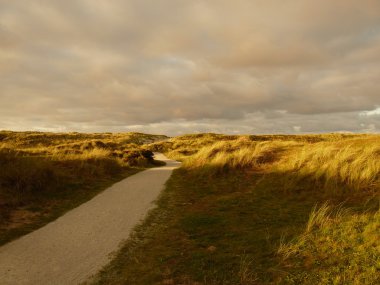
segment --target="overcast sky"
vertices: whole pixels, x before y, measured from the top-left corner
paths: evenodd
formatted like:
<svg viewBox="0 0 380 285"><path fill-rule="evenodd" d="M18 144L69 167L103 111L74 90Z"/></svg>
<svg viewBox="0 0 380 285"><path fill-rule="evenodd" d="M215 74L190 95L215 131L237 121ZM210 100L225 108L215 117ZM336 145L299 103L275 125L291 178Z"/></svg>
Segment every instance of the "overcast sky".
<svg viewBox="0 0 380 285"><path fill-rule="evenodd" d="M139 131L172 135L195 132L246 133L296 133L346 131L351 132L380 132L380 0L374 0L169 0L0 0L0 129L64 131Z"/></svg>

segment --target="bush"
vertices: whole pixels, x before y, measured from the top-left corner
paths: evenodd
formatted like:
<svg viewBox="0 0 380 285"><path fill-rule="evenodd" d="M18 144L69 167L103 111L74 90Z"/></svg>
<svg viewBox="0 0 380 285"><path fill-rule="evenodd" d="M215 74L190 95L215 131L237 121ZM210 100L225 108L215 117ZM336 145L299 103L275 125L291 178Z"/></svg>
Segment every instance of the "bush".
<svg viewBox="0 0 380 285"><path fill-rule="evenodd" d="M149 150L125 150L122 155L123 161L129 165L130 166L145 166L152 162L153 162L153 152Z"/></svg>

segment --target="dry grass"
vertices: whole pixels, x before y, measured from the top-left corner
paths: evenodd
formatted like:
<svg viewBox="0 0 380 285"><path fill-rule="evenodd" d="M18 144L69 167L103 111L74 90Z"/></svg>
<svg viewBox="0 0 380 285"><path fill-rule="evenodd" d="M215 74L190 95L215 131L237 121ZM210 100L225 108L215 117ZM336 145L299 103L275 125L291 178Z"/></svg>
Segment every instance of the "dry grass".
<svg viewBox="0 0 380 285"><path fill-rule="evenodd" d="M244 169L248 168L257 169L261 168L264 164L272 163L276 159L277 153L287 147L294 145L297 143L285 142L248 142L240 140L234 141L226 141L218 142L206 147L202 148L194 155L184 161L184 167L192 168L209 167L220 170L237 169Z"/></svg>
<svg viewBox="0 0 380 285"><path fill-rule="evenodd" d="M289 154L281 163L277 165L277 171L287 173L292 173L292 180L288 188L307 179L318 182L320 187L337 189L343 186L360 191L368 190L376 192L380 189L380 139L374 140L358 139L354 141L350 140L345 143L341 142L326 142L309 145L305 145L300 149Z"/></svg>
<svg viewBox="0 0 380 285"><path fill-rule="evenodd" d="M67 133L13 132L1 131L0 136L0 230L2 235L0 242L4 242L2 237L7 235L7 228L13 228L14 221L12 219L14 213L20 210L29 212L38 218L33 212L38 212L46 214L46 209L57 208L66 203L66 209L78 203L74 201L83 201L88 198L100 188L137 171L152 164L153 160L153 152L144 149L144 145L167 137L157 136L134 133L122 134L89 134Z"/></svg>
<svg viewBox="0 0 380 285"><path fill-rule="evenodd" d="M336 210L332 207L325 204L319 208L315 208L311 214L304 233L299 236L289 243L281 244L277 253L282 257L284 267L290 268L291 273L284 278L283 282L287 284L380 284L380 246L379 242L380 222L380 210L373 213L351 213L346 210Z"/></svg>
<svg viewBox="0 0 380 285"><path fill-rule="evenodd" d="M159 206L137 230L136 238L129 242L110 266L103 271L98 282L102 284L165 284L170 281L183 284L380 284L380 245L379 241L380 223L379 205L380 183L380 135L327 134L323 135L291 136L272 135L258 136L228 136L216 134L202 134L182 136L140 147L135 135L129 138L119 134L112 139L109 134L93 134L80 140L77 134L64 134L48 143L38 135L28 134L24 139L16 135L12 148L9 139L0 136L3 152L13 152L0 158L14 165L14 173L28 164L38 170L31 177L42 177L34 181L26 179L23 185L31 186L30 193L38 192L48 170L53 171L50 177L62 178L61 174L81 175L90 181L99 176L111 176L117 168L144 164L149 157L149 150L165 152L169 157L183 161L183 167L175 172L159 202ZM20 177L27 177L31 172L29 167ZM112 171L111 163L117 167ZM17 186L21 190L27 186ZM209 251L210 246L216 250Z"/></svg>
<svg viewBox="0 0 380 285"><path fill-rule="evenodd" d="M337 134L321 135L299 136L229 136L207 134L203 135L178 137L167 141L150 145L157 149L165 151L171 158L182 160L188 169L201 168L220 173L229 169L269 169L269 171L281 173L285 189L292 189L306 180L318 184L319 188L334 190L345 188L366 191L378 192L380 185L380 137L375 135L343 135Z"/></svg>
<svg viewBox="0 0 380 285"><path fill-rule="evenodd" d="M218 175L221 179L226 171L246 169L274 174L282 182L283 188L289 195L296 195L299 190L309 190L327 198L336 199L335 194L343 201L351 200L363 201L361 207L369 210L364 213L353 213L341 207L335 208L326 204L312 211L304 233L291 243L280 246L279 253L285 260L292 259L297 265L300 261L302 266L298 265L298 270L308 270L288 278L283 282L315 284L374 284L380 281L376 273L380 273L380 245L378 237L380 232L379 208L380 180L380 138L376 136L350 136L345 139L333 136L312 136L313 140L306 137L288 141L282 140L251 141L250 137L242 137L235 140L221 141L199 149L195 154L184 160L184 168ZM195 145L191 142L190 149Z"/></svg>
<svg viewBox="0 0 380 285"><path fill-rule="evenodd" d="M297 233L277 241L279 245L274 256L269 253L260 263L270 262L279 257L279 265L270 267L272 277L268 277L268 271L252 281L263 284L380 284L380 243L379 239L380 227L379 197L380 193L380 135L348 135L340 134L297 136L229 136L206 134L175 138L164 142L153 144L155 148L165 151L170 156L183 161L183 168L190 176L201 180L197 187L210 184L225 183L222 189L215 190L211 185L202 196L211 199L213 194L206 193L222 193L228 189L239 188L243 178L234 185L227 182L227 178L239 173L245 173L246 177L253 175L261 175L257 188L266 193L276 193L289 203L281 212L290 207L307 209L308 200L322 202L322 206L316 206L310 210L308 221L304 211L293 214L294 223L290 218L286 227L287 231ZM242 262L240 271L243 276L256 277L249 268L249 262ZM299 232L291 227L300 227L295 221L306 219L303 231ZM272 207L279 203L276 199L268 200L269 194L265 194L262 203L270 202ZM240 236L237 240L228 240L236 244L243 244L244 237ZM218 214L207 206L207 215ZM266 225L275 232L275 221ZM240 211L245 212L253 209L241 206ZM225 216L234 210L230 208L223 211ZM265 211L257 206L257 216ZM223 237L219 237L220 243L226 242ZM197 202L190 198L192 204ZM197 236L196 232L188 231ZM268 229L267 236L271 235ZM284 219L280 214L279 219Z"/></svg>

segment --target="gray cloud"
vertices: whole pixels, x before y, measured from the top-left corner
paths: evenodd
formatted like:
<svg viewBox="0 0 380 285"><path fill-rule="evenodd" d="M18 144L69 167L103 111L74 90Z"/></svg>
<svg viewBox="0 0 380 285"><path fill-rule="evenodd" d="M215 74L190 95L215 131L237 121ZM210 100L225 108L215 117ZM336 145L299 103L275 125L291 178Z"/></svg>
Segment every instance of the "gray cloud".
<svg viewBox="0 0 380 285"><path fill-rule="evenodd" d="M116 0L112 1L91 0L47 1L10 1L0 0L0 129L18 129L110 131L142 130L156 133L165 132L172 134L197 131L238 132L246 133L351 131L356 132L379 131L379 115L366 112L380 109L380 4L378 0L341 0L329 1L295 0L283 2L263 0L155 1Z"/></svg>

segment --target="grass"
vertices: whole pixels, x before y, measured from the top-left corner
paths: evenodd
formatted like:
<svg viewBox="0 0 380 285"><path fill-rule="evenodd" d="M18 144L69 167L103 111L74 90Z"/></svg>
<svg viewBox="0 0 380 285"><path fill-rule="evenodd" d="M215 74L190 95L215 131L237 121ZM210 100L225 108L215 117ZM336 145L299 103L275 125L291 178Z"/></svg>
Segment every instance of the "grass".
<svg viewBox="0 0 380 285"><path fill-rule="evenodd" d="M150 212L110 263L91 282L97 284L238 284L380 284L380 216L379 212L380 176L380 137L376 135L333 134L300 136L276 135L255 136L251 135L231 136L216 134L187 135L173 138L132 133L128 134L26 133L0 132L0 243L4 243L39 227L92 197L111 184L152 164L151 151L165 152L169 157L183 161L182 167L174 172L157 202L158 206Z"/></svg>
<svg viewBox="0 0 380 285"><path fill-rule="evenodd" d="M58 217L68 210L73 208L88 200L105 188L122 179L155 164L152 157L152 152L144 148L144 144L158 140L163 139L163 136L157 136L133 133L127 134L61 134L28 132L20 133L2 131L0 137L0 244L3 244L35 229Z"/></svg>
<svg viewBox="0 0 380 285"><path fill-rule="evenodd" d="M175 171L157 203L158 207L153 210L107 267L92 282L97 284L378 284L380 273L379 211L380 151L380 137L375 135L349 135L339 134L300 136L229 136L205 134L184 136L149 145L151 149L165 151L170 157L183 160L183 167Z"/></svg>
<svg viewBox="0 0 380 285"><path fill-rule="evenodd" d="M305 283L314 284L380 284L380 257L379 235L380 227L380 211L373 213L351 213L346 210L340 210L336 211L331 207L326 204L321 207L312 211L305 232L289 243L280 245L278 252L283 259L284 266L291 268L291 273L283 280L288 284L301 284Z"/></svg>

